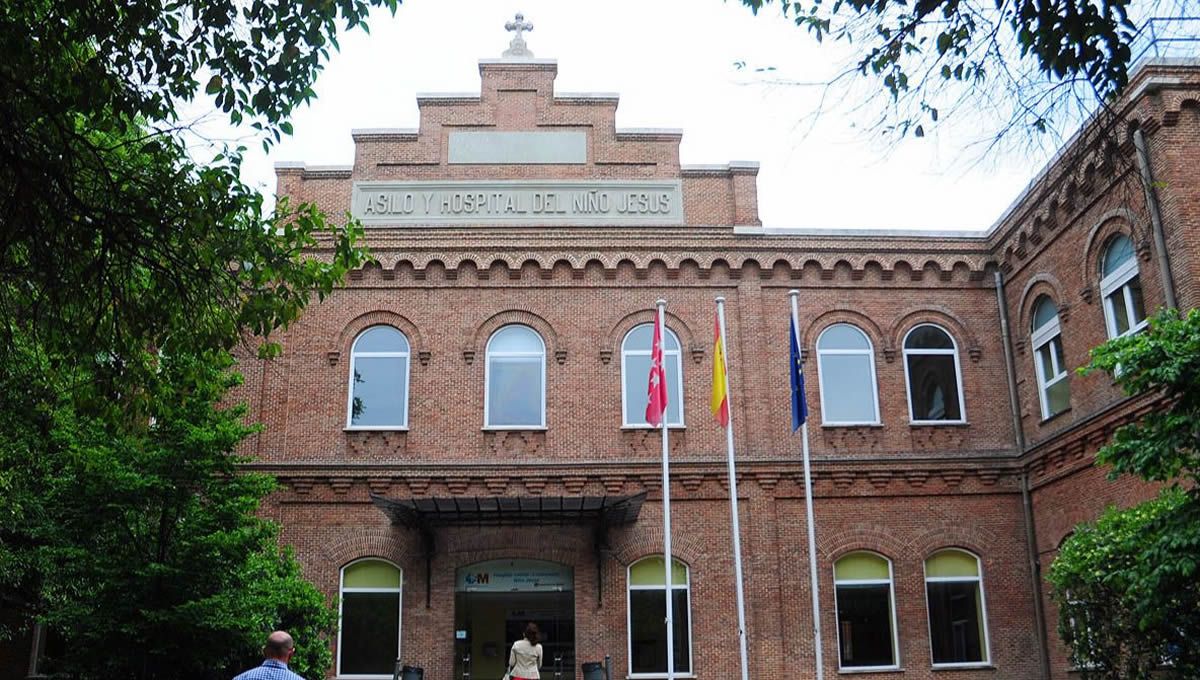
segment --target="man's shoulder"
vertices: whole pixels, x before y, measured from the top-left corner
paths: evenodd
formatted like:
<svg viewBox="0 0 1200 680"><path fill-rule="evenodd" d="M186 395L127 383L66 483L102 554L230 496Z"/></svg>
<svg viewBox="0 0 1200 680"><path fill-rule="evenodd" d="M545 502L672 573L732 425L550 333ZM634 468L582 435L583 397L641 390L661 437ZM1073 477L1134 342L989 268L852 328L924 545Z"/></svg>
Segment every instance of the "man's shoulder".
<svg viewBox="0 0 1200 680"><path fill-rule="evenodd" d="M248 670L234 677L233 680L304 680L304 678L285 667L264 664Z"/></svg>

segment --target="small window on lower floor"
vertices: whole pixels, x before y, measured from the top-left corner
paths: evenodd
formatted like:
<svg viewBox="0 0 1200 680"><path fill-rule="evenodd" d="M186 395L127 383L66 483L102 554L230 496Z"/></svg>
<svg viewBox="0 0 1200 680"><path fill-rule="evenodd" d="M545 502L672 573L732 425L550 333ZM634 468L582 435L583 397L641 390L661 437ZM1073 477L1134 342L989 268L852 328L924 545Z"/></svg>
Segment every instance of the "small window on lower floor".
<svg viewBox="0 0 1200 680"><path fill-rule="evenodd" d="M839 667L845 669L897 667L891 564L887 559L869 552L858 552L847 555L836 562L834 566L836 609L838 627Z"/></svg>
<svg viewBox="0 0 1200 680"><path fill-rule="evenodd" d="M665 564L662 556L644 558L630 566L628 574L629 657L631 675L667 675L666 581ZM677 560L673 560L672 583L670 590L672 600L674 669L676 673L687 674L691 672L689 573L687 567Z"/></svg>
<svg viewBox="0 0 1200 680"><path fill-rule="evenodd" d="M986 612L979 561L975 555L961 550L942 550L931 557L925 563L927 598L933 664L938 665L976 665L989 663L986 623Z"/></svg>
<svg viewBox="0 0 1200 680"><path fill-rule="evenodd" d="M402 576L398 568L384 560L366 559L351 563L342 570L337 676L352 678L391 678L400 652L400 623Z"/></svg>

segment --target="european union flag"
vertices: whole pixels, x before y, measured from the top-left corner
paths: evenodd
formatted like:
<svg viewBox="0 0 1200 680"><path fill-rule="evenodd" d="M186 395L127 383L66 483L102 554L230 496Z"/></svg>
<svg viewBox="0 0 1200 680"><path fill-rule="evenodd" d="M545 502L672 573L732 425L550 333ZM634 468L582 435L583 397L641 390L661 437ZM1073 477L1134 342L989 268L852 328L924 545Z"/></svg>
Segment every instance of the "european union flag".
<svg viewBox="0 0 1200 680"><path fill-rule="evenodd" d="M797 332L794 322L789 324L790 364L789 372L791 388L792 427L794 431L798 429L806 422L808 414L805 393L803 372L801 366L801 356L797 342Z"/></svg>

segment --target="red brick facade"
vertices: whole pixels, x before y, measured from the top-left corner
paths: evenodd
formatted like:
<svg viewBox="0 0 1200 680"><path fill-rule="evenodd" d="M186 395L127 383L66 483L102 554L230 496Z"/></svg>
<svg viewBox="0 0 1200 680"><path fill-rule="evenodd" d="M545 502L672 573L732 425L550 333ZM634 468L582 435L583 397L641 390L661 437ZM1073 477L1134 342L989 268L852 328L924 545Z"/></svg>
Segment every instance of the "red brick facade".
<svg viewBox="0 0 1200 680"><path fill-rule="evenodd" d="M1164 285L1131 137L1107 155L1068 147L990 232L978 236L764 230L757 217L756 165L688 166L679 163L680 132L615 128L615 96L554 94L555 64L542 61L483 62L481 95L419 96L420 131L359 130L353 167L319 169L292 163L279 167L279 193L342 215L357 181L670 180L682 183L684 225L588 226L466 224L369 227L367 239L375 258L283 335L284 356L266 363L246 358L241 397L266 429L246 444L258 467L278 476L285 486L265 506L317 585L336 597L343 565L364 557L386 558L403 569L401 658L435 680L454 678L455 570L482 560L533 557L573 568L576 660L612 658L616 678L628 674L627 566L662 549L660 433L622 426L622 339L630 329L653 318L654 300L667 299L667 323L682 343L684 427L670 432L674 554L690 567L693 675L703 680L737 677L739 671L724 434L708 412L715 296L726 298L732 410L737 447L751 676L759 680L815 677L801 448L788 417L788 290L799 289L813 469L825 676L840 673L832 563L852 551L870 550L892 561L899 667L882 676L938 680L1043 678L1032 564L1045 571L1065 535L1108 505L1135 503L1154 491L1132 481L1108 482L1091 457L1117 427L1155 404L1122 398L1104 375L1070 376L1071 409L1043 421L1030 343L1032 304L1043 293L1058 304L1066 363L1075 368L1106 335L1097 267L1109 236L1127 233L1135 244L1147 313L1164 305ZM1125 113L1146 134L1179 305L1188 309L1200 303L1200 194L1192 177L1200 152L1200 71L1154 64L1138 72ZM636 524L611 529L601 553L587 527L452 527L435 530L431 551L418 532L394 525L369 499L616 496L649 493ZM988 662L968 669L933 668L923 568L927 558L942 548L966 549L980 558L986 607ZM545 342L546 428L513 431L483 429L486 346L492 332L514 322L535 329ZM411 346L407 430L345 430L350 350L360 331L386 324L403 331ZM880 425L823 426L815 347L819 333L835 321L853 324L869 337L875 364ZM956 342L966 423L918 426L910 423L903 346L904 334L923 321L944 328ZM449 134L466 131L584 131L587 162L568 164L452 164L447 159ZM1003 278L1019 407L1013 418L996 275ZM1070 677L1043 582L1051 678Z"/></svg>

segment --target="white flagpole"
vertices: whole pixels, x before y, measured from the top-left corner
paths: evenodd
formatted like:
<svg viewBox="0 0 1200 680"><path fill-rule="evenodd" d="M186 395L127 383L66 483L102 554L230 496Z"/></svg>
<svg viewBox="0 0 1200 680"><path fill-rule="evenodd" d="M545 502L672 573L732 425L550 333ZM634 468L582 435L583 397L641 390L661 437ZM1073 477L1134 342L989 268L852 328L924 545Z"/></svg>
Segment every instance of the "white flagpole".
<svg viewBox="0 0 1200 680"><path fill-rule="evenodd" d="M665 402L661 419L662 437L663 510L663 532L665 572L665 612L667 632L667 680L675 680L673 601L673 566L671 542L670 505L668 446L668 408ZM656 300L658 325L661 344L665 335L665 313L666 299ZM665 380L665 360L664 358L663 375Z"/></svg>
<svg viewBox="0 0 1200 680"><path fill-rule="evenodd" d="M823 680L823 657L821 627L821 613L820 608L813 503L813 490L811 477L807 421L807 417L802 425L802 451L804 475L808 542L813 618L816 679ZM798 351L803 351L799 335L798 304L799 290L790 289L792 327Z"/></svg>
<svg viewBox="0 0 1200 680"><path fill-rule="evenodd" d="M724 297L717 297L716 302L721 344L724 353L721 369L725 375L725 393L729 414L726 428L727 450L727 463L729 483L732 521L732 538L734 558L736 597L740 654L741 680L749 680L746 624L744 599L737 486L736 480L731 392L729 380L728 361L729 346L726 340L726 328L724 310Z"/></svg>

